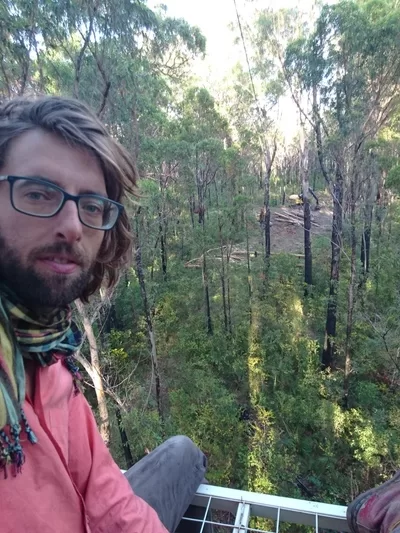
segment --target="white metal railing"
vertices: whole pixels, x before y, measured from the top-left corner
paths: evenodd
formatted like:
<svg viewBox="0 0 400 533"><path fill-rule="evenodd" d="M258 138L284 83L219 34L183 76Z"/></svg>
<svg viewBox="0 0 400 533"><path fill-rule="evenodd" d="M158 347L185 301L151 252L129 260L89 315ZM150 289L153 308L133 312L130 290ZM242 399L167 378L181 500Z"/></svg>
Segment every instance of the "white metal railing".
<svg viewBox="0 0 400 533"><path fill-rule="evenodd" d="M347 507L317 502L290 498L238 490L205 484L201 484L197 490L192 502L194 505L204 508L204 515L200 518L192 518L184 517L183 519L201 524L200 533L205 531L206 524L213 525L214 532L239 533L273 533L269 530L249 527L251 517L269 519L274 522L274 532L279 533L281 524L293 524L311 526L316 533L321 529L326 529L339 532L349 532L346 516ZM215 516L222 513L222 516Z"/></svg>
<svg viewBox="0 0 400 533"><path fill-rule="evenodd" d="M342 532L348 532L349 530L346 519L346 507L323 503L249 492L202 484L199 488L192 503L205 509L203 519L184 518L202 524L201 532L207 524L213 524L214 530L232 533L259 532L264 532L268 530L249 527L251 517L270 519L274 522L274 532L279 533L281 524L294 524L310 526L317 532L321 529L327 529ZM211 511L228 512L232 519L223 520L229 515L222 513L222 519L214 517L219 514Z"/></svg>

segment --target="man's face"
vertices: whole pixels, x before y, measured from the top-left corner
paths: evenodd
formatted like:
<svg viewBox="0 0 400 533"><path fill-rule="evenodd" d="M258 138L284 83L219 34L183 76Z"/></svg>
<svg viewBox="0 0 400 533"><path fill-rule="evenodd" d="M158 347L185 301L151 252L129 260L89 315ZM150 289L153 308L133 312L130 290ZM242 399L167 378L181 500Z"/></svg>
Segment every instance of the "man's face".
<svg viewBox="0 0 400 533"><path fill-rule="evenodd" d="M74 202L68 201L57 215L51 218L39 218L20 213L14 210L10 201L10 182L0 182L0 281L4 283L20 297L27 306L33 309L58 307L66 305L81 296L88 283L104 237L104 232L83 226L79 220L77 206ZM73 195L91 192L107 196L103 173L98 162L92 154L79 148L70 146L56 136L37 129L23 134L12 142L4 167L0 169L0 174L28 177L40 177L49 180Z"/></svg>

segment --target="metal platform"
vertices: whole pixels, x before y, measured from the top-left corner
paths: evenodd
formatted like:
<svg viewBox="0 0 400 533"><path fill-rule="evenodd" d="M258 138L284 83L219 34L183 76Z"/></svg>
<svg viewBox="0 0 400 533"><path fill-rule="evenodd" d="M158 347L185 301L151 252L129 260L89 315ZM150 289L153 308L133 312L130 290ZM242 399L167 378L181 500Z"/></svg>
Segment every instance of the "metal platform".
<svg viewBox="0 0 400 533"><path fill-rule="evenodd" d="M185 520L194 521L202 524L201 531L209 531L205 524L212 524L214 533L243 533L247 532L278 533L284 524L293 524L310 526L312 531L316 532L328 529L332 531L345 532L349 531L346 519L346 507L323 503L255 493L209 485L200 485L193 503L204 508L204 516L200 518L185 518ZM256 525L251 526L254 521Z"/></svg>
<svg viewBox="0 0 400 533"><path fill-rule="evenodd" d="M283 497L202 484L198 489L192 503L204 509L201 517L192 518L184 516L183 520L195 522L201 525L200 533L207 533L211 530L215 533L279 533L282 526L291 524L309 526L309 531L319 532L323 530L342 532L349 532L346 517L346 507L318 502ZM255 518L256 526L251 525Z"/></svg>

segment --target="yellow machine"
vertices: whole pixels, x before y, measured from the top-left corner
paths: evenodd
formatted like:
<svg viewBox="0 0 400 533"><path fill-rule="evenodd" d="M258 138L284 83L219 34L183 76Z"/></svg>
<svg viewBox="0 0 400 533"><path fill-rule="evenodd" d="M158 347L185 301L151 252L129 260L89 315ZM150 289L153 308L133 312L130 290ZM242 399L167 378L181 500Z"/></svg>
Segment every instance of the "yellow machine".
<svg viewBox="0 0 400 533"><path fill-rule="evenodd" d="M303 201L303 195L304 194L300 193L299 194L295 194L289 195L289 207L302 206L304 202ZM315 194L312 189L309 188L309 192L315 200L316 204L316 209L319 209L319 200L317 196Z"/></svg>
<svg viewBox="0 0 400 533"><path fill-rule="evenodd" d="M293 194L289 196L289 205L292 206L303 205L303 201L302 196L303 195Z"/></svg>

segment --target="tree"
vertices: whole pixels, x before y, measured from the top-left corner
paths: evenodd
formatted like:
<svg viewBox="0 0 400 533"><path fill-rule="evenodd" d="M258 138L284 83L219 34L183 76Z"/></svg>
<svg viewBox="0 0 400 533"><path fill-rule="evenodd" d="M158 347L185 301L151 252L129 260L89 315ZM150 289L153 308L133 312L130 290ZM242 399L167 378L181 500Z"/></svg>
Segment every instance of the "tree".
<svg viewBox="0 0 400 533"><path fill-rule="evenodd" d="M398 37L397 30L399 11L394 5L388 17L389 2L377 0L370 2L340 2L335 5L323 7L316 23L316 30L307 38L302 37L288 47L285 65L289 83L297 82L312 95L312 116L307 115L315 132L318 154L322 172L332 192L334 206L330 294L327 315L325 344L322 356L322 365L326 368L335 366L335 347L337 300L337 285L339 281L342 230L343 200L349 199L351 234L351 275L348 296L348 312L345 384L349 370L350 344L352 328L356 278L356 203L358 198L360 182L359 170L364 154L365 142L375 136L397 104L397 91L399 80L399 62L393 43ZM328 158L333 162L333 172L329 172Z"/></svg>
<svg viewBox="0 0 400 533"><path fill-rule="evenodd" d="M90 363L86 361L83 357L79 355L78 359L88 373L93 383L98 404L100 419L100 433L106 445L108 446L110 442L110 422L104 387L100 361L98 345L96 337L94 333L92 322L89 318L84 306L80 300L76 300L75 304L81 317L86 337L89 343L90 357Z"/></svg>
<svg viewBox="0 0 400 533"><path fill-rule="evenodd" d="M300 134L299 156L300 160L299 163L302 192L304 220L304 255L305 259L304 268L305 296L307 296L312 283L312 258L311 235L311 218L309 173L309 156L308 139L307 139L303 124Z"/></svg>

